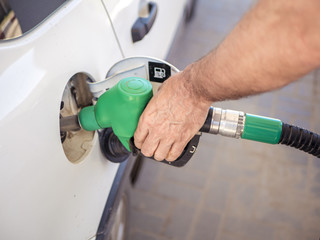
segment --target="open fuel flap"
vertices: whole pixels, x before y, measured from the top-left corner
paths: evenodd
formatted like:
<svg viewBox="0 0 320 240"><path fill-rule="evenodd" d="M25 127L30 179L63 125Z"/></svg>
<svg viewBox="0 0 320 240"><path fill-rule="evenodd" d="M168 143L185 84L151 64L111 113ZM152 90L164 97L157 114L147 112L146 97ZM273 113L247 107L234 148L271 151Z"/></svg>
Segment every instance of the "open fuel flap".
<svg viewBox="0 0 320 240"><path fill-rule="evenodd" d="M77 73L71 77L66 86L63 93L61 101L60 110L60 133L61 141L65 154L69 161L73 163L77 163L84 159L91 149L93 143L95 132L86 131L79 126L76 122L78 121L76 117L81 109L85 107L89 106L93 104L93 97L90 91L88 86L88 82L92 81L88 75L84 73Z"/></svg>

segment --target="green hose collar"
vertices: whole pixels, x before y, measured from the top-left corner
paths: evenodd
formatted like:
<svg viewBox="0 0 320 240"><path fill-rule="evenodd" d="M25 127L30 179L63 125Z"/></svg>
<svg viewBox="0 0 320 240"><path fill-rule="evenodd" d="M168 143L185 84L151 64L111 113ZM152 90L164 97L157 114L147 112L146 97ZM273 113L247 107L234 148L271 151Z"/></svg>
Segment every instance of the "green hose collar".
<svg viewBox="0 0 320 240"><path fill-rule="evenodd" d="M245 118L245 122L243 134L242 134L241 138L256 141L272 144L278 144L279 142L282 131L282 121L276 119L259 116L250 114L246 114Z"/></svg>

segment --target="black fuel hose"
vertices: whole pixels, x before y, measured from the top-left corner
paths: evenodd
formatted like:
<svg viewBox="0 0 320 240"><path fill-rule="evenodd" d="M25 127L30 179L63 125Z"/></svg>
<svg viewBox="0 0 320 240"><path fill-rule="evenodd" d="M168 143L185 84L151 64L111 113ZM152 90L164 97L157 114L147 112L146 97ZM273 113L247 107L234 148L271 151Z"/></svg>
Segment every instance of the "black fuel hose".
<svg viewBox="0 0 320 240"><path fill-rule="evenodd" d="M306 152L320 158L320 137L318 134L302 128L285 123L282 123L282 132L280 137L279 144L283 144L288 146L293 147Z"/></svg>

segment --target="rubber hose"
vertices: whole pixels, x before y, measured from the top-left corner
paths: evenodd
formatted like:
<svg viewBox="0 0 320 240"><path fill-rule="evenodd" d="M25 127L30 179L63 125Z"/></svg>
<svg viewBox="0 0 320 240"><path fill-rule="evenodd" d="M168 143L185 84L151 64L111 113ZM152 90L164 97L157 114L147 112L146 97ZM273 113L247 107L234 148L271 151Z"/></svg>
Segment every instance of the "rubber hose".
<svg viewBox="0 0 320 240"><path fill-rule="evenodd" d="M319 158L320 158L320 136L317 134L305 129L295 126L289 124L283 123L282 126L282 131L279 142L281 144L287 145L302 150Z"/></svg>

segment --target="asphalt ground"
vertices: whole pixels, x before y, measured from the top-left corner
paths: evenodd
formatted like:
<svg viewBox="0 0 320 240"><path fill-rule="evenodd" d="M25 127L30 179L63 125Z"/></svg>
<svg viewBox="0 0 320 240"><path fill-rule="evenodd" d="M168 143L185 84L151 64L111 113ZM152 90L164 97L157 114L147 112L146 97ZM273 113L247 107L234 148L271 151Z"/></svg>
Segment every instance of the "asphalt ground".
<svg viewBox="0 0 320 240"><path fill-rule="evenodd" d="M166 240L173 239L182 240L211 239L226 240L230 239L245 240L249 239L316 240L320 238L320 160L290 147L279 145L272 145L203 134L197 152L191 161L184 168L176 168L152 161L146 161L137 183L131 193L130 240ZM183 28L167 60L182 69L188 64L198 59L218 45L252 4L251 0L199 0L194 20ZM280 119L285 122L297 125L320 133L320 108L318 104L320 99L320 71L316 70L298 81L282 89L268 93L235 101L226 101L213 104L217 106Z"/></svg>

